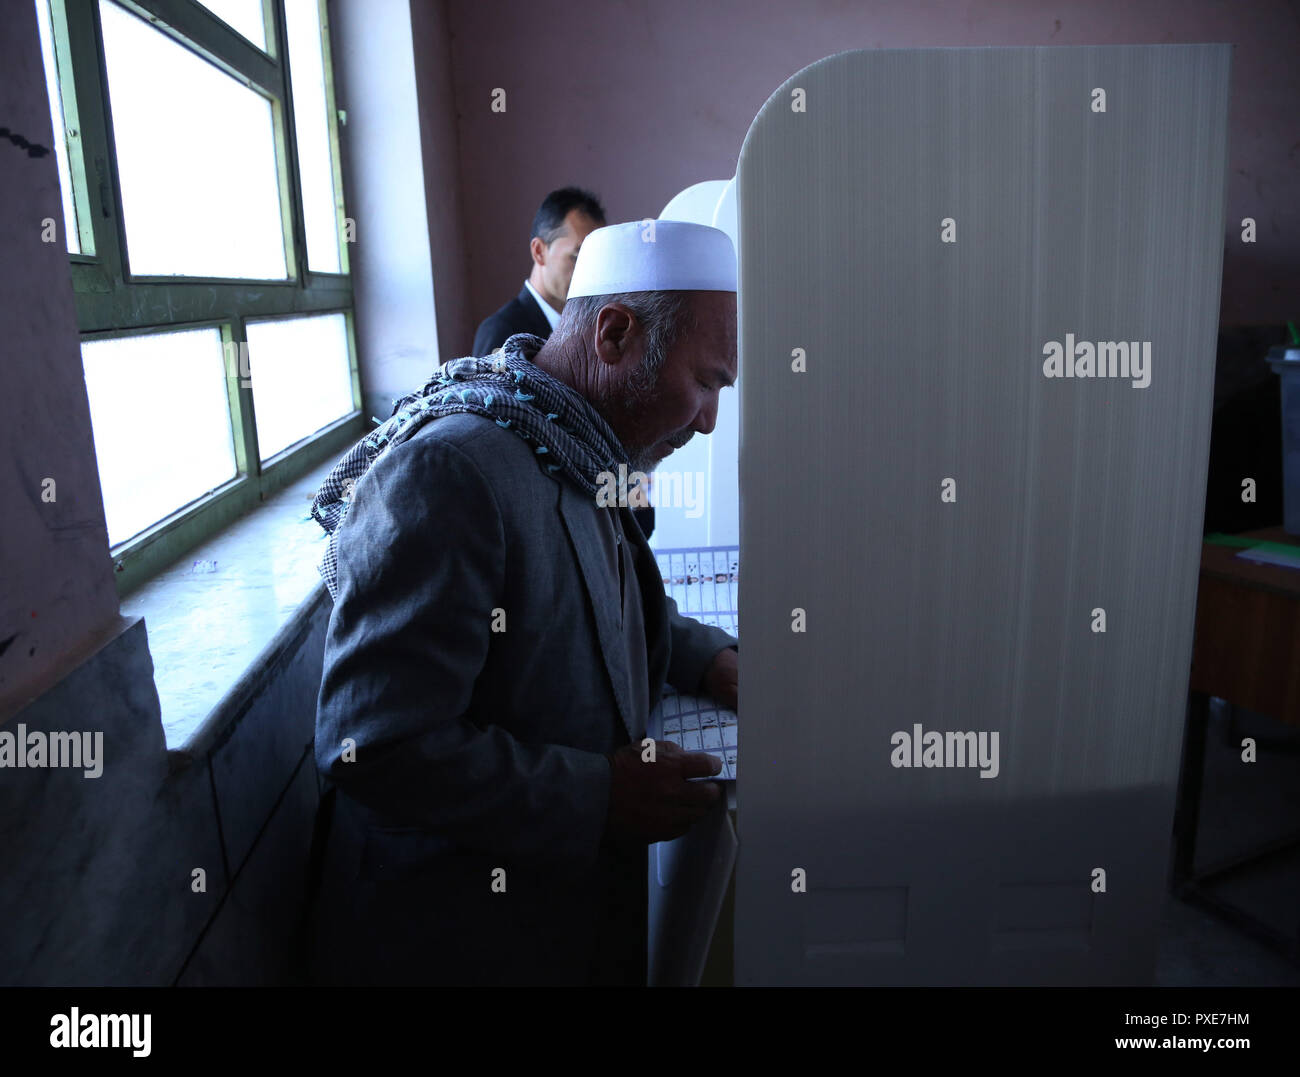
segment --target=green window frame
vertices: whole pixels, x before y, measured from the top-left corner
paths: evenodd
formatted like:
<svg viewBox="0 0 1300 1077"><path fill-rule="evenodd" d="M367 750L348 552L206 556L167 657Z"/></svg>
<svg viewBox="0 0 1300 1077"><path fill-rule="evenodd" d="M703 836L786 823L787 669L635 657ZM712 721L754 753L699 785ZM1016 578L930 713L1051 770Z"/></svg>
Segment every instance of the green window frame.
<svg viewBox="0 0 1300 1077"><path fill-rule="evenodd" d="M49 3L59 89L63 99L69 166L82 253L68 255L82 340L218 326L225 346L227 395L237 468L236 477L111 549L119 595L128 593L304 473L346 449L365 432L353 321L353 292L347 256L352 230L345 214L326 1L318 0L341 273L324 273L309 269L287 48L285 0L263 0L267 51L261 50L195 0L111 0L271 101L288 280L140 276L130 272L114 148L106 66L100 30L99 0L37 0ZM260 458L246 350L240 350L248 320L343 312L347 322L353 411L264 462Z"/></svg>

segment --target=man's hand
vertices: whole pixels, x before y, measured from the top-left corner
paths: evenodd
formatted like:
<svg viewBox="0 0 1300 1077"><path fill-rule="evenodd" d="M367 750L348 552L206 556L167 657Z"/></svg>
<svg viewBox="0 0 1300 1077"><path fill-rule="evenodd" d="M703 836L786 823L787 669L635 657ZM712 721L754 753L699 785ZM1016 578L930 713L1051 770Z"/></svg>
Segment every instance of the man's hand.
<svg viewBox="0 0 1300 1077"><path fill-rule="evenodd" d="M611 788L606 835L617 840L651 843L680 837L719 802L722 793L716 783L687 781L691 778L707 777L717 774L723 766L719 758L702 753L688 752L672 742L655 741L655 762L643 762L640 742L626 745L611 754Z"/></svg>
<svg viewBox="0 0 1300 1077"><path fill-rule="evenodd" d="M738 655L736 650L727 648L718 653L702 679L700 687L702 692L732 710L738 710Z"/></svg>

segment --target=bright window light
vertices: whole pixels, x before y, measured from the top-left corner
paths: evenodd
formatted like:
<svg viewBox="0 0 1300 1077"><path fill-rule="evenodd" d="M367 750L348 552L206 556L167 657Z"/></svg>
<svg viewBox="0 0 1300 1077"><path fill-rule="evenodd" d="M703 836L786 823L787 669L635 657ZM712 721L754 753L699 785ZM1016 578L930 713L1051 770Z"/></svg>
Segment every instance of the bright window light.
<svg viewBox="0 0 1300 1077"><path fill-rule="evenodd" d="M263 51L267 51L266 45L265 22L262 0L198 0L203 6Z"/></svg>
<svg viewBox="0 0 1300 1077"><path fill-rule="evenodd" d="M288 277L270 102L150 25L108 0L99 0L130 273L135 275L196 276L224 278L284 279Z"/></svg>
<svg viewBox="0 0 1300 1077"><path fill-rule="evenodd" d="M36 8L52 127L53 141L62 199L63 229L67 250L71 253L81 253L77 219L73 195L67 145L67 134L55 55L49 0L36 0Z"/></svg>
<svg viewBox="0 0 1300 1077"><path fill-rule="evenodd" d="M316 0L286 0L285 10L292 93L309 266L316 271L334 273L341 272L338 224L337 220L319 6Z"/></svg>
<svg viewBox="0 0 1300 1077"><path fill-rule="evenodd" d="M220 330L211 328L87 341L82 344L83 363L110 545L117 545L236 476L225 376L225 357Z"/></svg>
<svg viewBox="0 0 1300 1077"><path fill-rule="evenodd" d="M342 314L246 322L249 359L260 457L263 461L354 410L346 320Z"/></svg>

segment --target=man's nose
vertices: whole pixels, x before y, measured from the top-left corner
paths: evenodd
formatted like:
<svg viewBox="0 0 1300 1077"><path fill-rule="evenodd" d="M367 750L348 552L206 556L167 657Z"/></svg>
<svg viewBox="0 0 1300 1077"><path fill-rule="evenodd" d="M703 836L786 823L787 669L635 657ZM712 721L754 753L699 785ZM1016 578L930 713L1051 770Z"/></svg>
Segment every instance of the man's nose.
<svg viewBox="0 0 1300 1077"><path fill-rule="evenodd" d="M691 429L706 436L712 433L716 425L718 405L717 394L712 394L708 402L700 411Z"/></svg>

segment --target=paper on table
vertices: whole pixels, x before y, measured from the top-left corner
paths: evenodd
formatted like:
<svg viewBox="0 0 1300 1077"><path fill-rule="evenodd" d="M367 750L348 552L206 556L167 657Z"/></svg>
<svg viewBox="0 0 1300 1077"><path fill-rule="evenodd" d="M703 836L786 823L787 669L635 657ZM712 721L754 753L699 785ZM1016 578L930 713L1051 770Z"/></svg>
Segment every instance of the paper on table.
<svg viewBox="0 0 1300 1077"><path fill-rule="evenodd" d="M1266 550L1252 549L1241 550L1236 556L1249 561L1274 565L1283 567L1300 569L1300 548L1294 555Z"/></svg>

